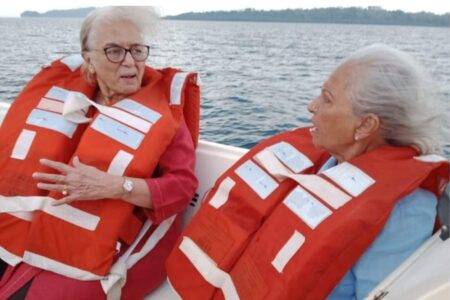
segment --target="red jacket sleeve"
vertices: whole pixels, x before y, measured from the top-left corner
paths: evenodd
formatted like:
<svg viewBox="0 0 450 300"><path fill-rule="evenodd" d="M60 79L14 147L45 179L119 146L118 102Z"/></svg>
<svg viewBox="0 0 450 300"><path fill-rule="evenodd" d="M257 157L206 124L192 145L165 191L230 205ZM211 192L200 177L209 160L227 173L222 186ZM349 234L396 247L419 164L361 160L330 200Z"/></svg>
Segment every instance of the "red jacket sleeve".
<svg viewBox="0 0 450 300"><path fill-rule="evenodd" d="M192 198L198 186L198 181L194 173L195 163L195 149L188 129L185 123L182 122L176 134L160 160L157 172L155 177L146 179L148 185L153 206L152 210L147 210L148 217L155 223L159 223L173 215L183 211L187 206Z"/></svg>

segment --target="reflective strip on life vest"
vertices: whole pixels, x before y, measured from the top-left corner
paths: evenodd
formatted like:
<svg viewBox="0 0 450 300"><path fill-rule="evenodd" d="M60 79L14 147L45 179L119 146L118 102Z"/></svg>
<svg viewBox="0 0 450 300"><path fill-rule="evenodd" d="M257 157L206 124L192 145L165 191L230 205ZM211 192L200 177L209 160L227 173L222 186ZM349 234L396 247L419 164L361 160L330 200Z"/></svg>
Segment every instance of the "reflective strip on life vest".
<svg viewBox="0 0 450 300"><path fill-rule="evenodd" d="M84 97L84 94L75 91L69 90L56 86L52 86L48 91L44 97L45 98L46 98L63 102L65 102L70 99L71 95L83 95Z"/></svg>
<svg viewBox="0 0 450 300"><path fill-rule="evenodd" d="M22 196L6 197L0 195L0 213L15 213L30 212L40 210L74 225L91 231L95 230L100 220L99 217L76 208L67 204L57 206L53 206L52 203L57 200L50 197L34 196Z"/></svg>
<svg viewBox="0 0 450 300"><path fill-rule="evenodd" d="M76 70L77 68L81 66L84 60L82 56L79 54L74 54L76 55L71 55L63 58L63 59L60 60L60 62L66 65L72 72Z"/></svg>
<svg viewBox="0 0 450 300"><path fill-rule="evenodd" d="M312 229L315 229L321 222L332 214L332 211L329 209L318 200L298 185L283 201L284 206L285 205Z"/></svg>
<svg viewBox="0 0 450 300"><path fill-rule="evenodd" d="M123 175L126 169L132 160L134 156L131 154L125 151L121 150L120 149L111 162L108 168L107 172L110 174L121 176Z"/></svg>
<svg viewBox="0 0 450 300"><path fill-rule="evenodd" d="M125 283L127 270L134 266L137 262L150 252L165 235L173 223L177 215L175 215L161 222L144 244L139 252L132 253L143 237L151 227L152 223L148 219L144 224L137 237L127 250L117 261L111 268L107 277L101 280L101 284L104 291L108 296L108 298L116 299L120 299L121 289Z"/></svg>
<svg viewBox="0 0 450 300"><path fill-rule="evenodd" d="M20 160L24 160L27 156L32 144L34 139L36 135L35 131L28 130L23 128L15 144L11 154L11 158L17 159Z"/></svg>
<svg viewBox="0 0 450 300"><path fill-rule="evenodd" d="M374 179L360 169L353 165L347 162L343 162L339 164L322 172L322 174L326 176L332 180L343 189L347 192L354 197L357 197L369 187L375 183Z"/></svg>
<svg viewBox="0 0 450 300"><path fill-rule="evenodd" d="M138 116L143 119L148 121L154 124L158 121L161 116L161 114L156 111L137 102L133 100L129 99L124 99L114 104L114 106L122 109L133 114Z"/></svg>
<svg viewBox="0 0 450 300"><path fill-rule="evenodd" d="M344 205L353 198L336 187L332 184L321 177L316 175L295 175L290 177L326 202L335 209L337 209Z"/></svg>
<svg viewBox="0 0 450 300"><path fill-rule="evenodd" d="M228 199L230 191L234 187L235 183L231 178L227 177L221 182L216 192L209 202L209 204L217 209L223 205L224 204L225 204Z"/></svg>
<svg viewBox="0 0 450 300"><path fill-rule="evenodd" d="M150 129L152 125L151 123L145 120L135 116L129 113L113 107L102 106L100 111L100 108L99 110L100 112L120 122L140 131L140 132L147 133ZM100 107L99 105L97 108Z"/></svg>
<svg viewBox="0 0 450 300"><path fill-rule="evenodd" d="M240 299L231 277L229 274L218 268L216 263L197 245L196 245L194 241L188 237L184 236L179 248L188 259L191 263L206 281L215 287L221 289L225 299L227 300L236 299Z"/></svg>
<svg viewBox="0 0 450 300"><path fill-rule="evenodd" d="M72 137L78 125L65 119L62 115L55 113L38 109L33 109L28 117L26 121L27 124L45 128L62 133L69 138L73 138Z"/></svg>
<svg viewBox="0 0 450 300"><path fill-rule="evenodd" d="M298 231L294 231L294 232L287 242L283 246L277 254L271 263L279 273L282 273L284 268L287 264L297 252L303 244L306 238Z"/></svg>
<svg viewBox="0 0 450 300"><path fill-rule="evenodd" d="M238 167L234 172L246 182L260 198L264 199L268 197L279 185L274 179L261 168L251 160L248 160Z"/></svg>
<svg viewBox="0 0 450 300"><path fill-rule="evenodd" d="M144 134L125 125L105 115L99 114L92 123L90 127L114 140L123 144L135 150L139 147L141 143L144 138Z"/></svg>
<svg viewBox="0 0 450 300"><path fill-rule="evenodd" d="M103 277L92 273L60 262L38 254L28 251L24 251L23 261L31 265L45 270L49 270L58 274L71 277L80 280L99 280L103 278Z"/></svg>
<svg viewBox="0 0 450 300"><path fill-rule="evenodd" d="M335 209L337 209L352 199L352 197L342 191L321 177L316 175L310 175L294 174L291 172L287 172L285 166L284 169L272 151L266 149L262 151L255 156L255 159L267 170L274 176L280 178L290 178L298 183L322 199Z"/></svg>
<svg viewBox="0 0 450 300"><path fill-rule="evenodd" d="M62 114L63 110L64 103L60 101L53 100L44 98L42 98L39 103L37 107L38 108L44 110L46 110L61 114Z"/></svg>
<svg viewBox="0 0 450 300"><path fill-rule="evenodd" d="M67 99L63 108L63 115L69 120L75 123L85 123L90 121L90 119L86 118L82 112L83 110L87 109L91 105L97 108L99 112L103 114L137 130L143 133L147 133L150 129L152 125L150 122L120 109L113 107L101 105L87 98L84 94L78 93L70 93Z"/></svg>
<svg viewBox="0 0 450 300"><path fill-rule="evenodd" d="M288 167L291 171L295 173L299 173L308 168L313 166L312 161L306 156L295 148L295 147L288 143L283 141L273 145L269 147L270 149L280 161Z"/></svg>

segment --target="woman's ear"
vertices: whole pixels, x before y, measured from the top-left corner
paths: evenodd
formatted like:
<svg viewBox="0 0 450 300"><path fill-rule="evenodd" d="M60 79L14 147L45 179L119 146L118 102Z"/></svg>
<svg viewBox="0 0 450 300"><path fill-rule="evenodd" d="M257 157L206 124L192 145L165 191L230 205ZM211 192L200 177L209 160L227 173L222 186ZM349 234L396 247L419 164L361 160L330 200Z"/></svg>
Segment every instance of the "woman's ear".
<svg viewBox="0 0 450 300"><path fill-rule="evenodd" d="M81 53L83 59L84 59L86 63L90 63L90 57L87 51L82 51L82 55Z"/></svg>
<svg viewBox="0 0 450 300"><path fill-rule="evenodd" d="M365 115L361 118L361 122L360 126L356 129L354 138L355 140L359 140L364 139L372 135L378 131L380 126L380 120L378 116L372 113L370 113Z"/></svg>

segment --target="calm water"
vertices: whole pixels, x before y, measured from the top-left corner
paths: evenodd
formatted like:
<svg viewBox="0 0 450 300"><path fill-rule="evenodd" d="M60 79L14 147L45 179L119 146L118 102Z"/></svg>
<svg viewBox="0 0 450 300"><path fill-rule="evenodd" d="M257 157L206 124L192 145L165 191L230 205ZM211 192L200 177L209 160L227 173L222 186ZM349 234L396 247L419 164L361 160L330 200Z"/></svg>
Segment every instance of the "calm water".
<svg viewBox="0 0 450 300"><path fill-rule="evenodd" d="M200 73L202 84L202 112L201 131L202 139L238 146L249 147L263 138L284 130L308 124L309 120L306 104L317 94L322 83L340 60L358 48L374 43L385 43L410 53L425 64L438 83L444 96L442 108L450 117L450 28L440 28L358 25L258 23L169 21L161 21L159 35L155 37L149 64L155 66L174 66L187 70L194 70ZM3 102L10 102L42 65L62 56L79 52L78 31L82 20L74 19L0 19L0 111L4 106ZM447 156L450 152L450 137L445 140Z"/></svg>

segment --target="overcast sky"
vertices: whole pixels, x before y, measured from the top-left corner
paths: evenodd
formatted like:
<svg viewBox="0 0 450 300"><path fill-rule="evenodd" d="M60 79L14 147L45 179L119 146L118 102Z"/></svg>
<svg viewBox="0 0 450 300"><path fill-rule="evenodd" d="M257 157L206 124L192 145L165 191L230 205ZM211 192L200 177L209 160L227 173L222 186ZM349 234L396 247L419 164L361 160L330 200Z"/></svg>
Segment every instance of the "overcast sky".
<svg viewBox="0 0 450 300"><path fill-rule="evenodd" d="M400 9L409 12L427 11L439 14L450 12L450 0L347 0L223 0L219 1L209 0L192 0L188 1L184 0L144 0L140 1L132 0L124 1L120 0L116 1L92 0L78 0L56 1L42 0L38 1L34 0L18 0L3 6L0 12L0 16L17 17L25 10L32 10L40 12L44 12L53 9L66 9L93 6L120 5L152 5L157 7L162 15L172 15L190 11L230 10L247 8L264 9L307 8L338 6L344 7L355 6L365 7L370 6L380 6L385 9L391 10Z"/></svg>

